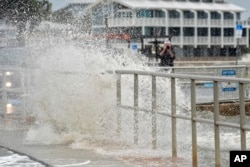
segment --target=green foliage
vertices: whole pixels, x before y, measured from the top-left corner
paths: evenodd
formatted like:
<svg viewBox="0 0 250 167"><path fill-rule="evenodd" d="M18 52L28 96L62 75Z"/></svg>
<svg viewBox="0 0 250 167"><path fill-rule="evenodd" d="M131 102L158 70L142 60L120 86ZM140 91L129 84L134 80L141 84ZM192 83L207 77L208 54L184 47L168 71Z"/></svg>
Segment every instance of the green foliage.
<svg viewBox="0 0 250 167"><path fill-rule="evenodd" d="M62 10L57 11L52 14L52 21L55 22L65 24L69 24L76 28L74 29L79 32L83 32L89 34L91 32L92 20L91 15L90 13L86 13L86 14L79 17L74 16L71 11L66 10L62 9Z"/></svg>
<svg viewBox="0 0 250 167"><path fill-rule="evenodd" d="M29 29L31 30L37 25L41 22L42 19L48 17L51 13L51 2L50 4L48 0L0 0L0 18L5 18L10 22L17 25L18 29L21 34L26 28L28 22L29 24Z"/></svg>

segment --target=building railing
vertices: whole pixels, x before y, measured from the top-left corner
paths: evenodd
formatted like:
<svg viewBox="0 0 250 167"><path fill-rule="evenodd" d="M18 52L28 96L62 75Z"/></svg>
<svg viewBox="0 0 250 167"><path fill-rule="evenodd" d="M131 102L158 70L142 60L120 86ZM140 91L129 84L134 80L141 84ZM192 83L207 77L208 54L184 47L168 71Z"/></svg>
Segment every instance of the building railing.
<svg viewBox="0 0 250 167"><path fill-rule="evenodd" d="M195 24L195 19L183 19L183 25L186 26L194 26Z"/></svg>
<svg viewBox="0 0 250 167"><path fill-rule="evenodd" d="M109 21L109 26L113 27L126 26L130 25L131 26L139 26L146 25L153 26L151 25L158 26L166 26L167 24L172 27L176 26L181 27L179 26L188 26L186 27L193 26L191 27L195 26L200 27L198 26L205 27L203 26L207 27L209 23L211 27L219 27L223 25L225 27L235 27L235 23L233 19L220 21L222 20L218 19L210 19L212 20L204 19L197 19L197 21L195 21L195 19L168 18L169 19L163 18L129 18L123 17L125 18L110 18Z"/></svg>
<svg viewBox="0 0 250 167"><path fill-rule="evenodd" d="M240 138L241 150L246 150L247 146L246 133L250 130L250 126L246 124L245 103L245 93L246 85L250 85L250 80L242 78L214 77L209 76L209 77L193 75L173 74L145 71L116 70L116 74L118 75L117 84L117 103L118 107L130 109L134 110L134 144L138 145L138 138L139 130L138 126L139 122L138 115L139 111L147 112L152 114L152 148L155 149L157 148L157 127L157 116L165 116L171 118L172 136L172 157L177 158L177 119L187 120L191 122L192 133L190 134L192 138L192 162L194 167L198 167L198 153L197 130L197 123L206 124L210 124L214 125L214 131L215 167L221 167L221 146L220 133L221 135L220 127L237 128L240 132ZM234 123L220 120L219 111L219 84L223 82L229 82L238 84L239 92L239 101L240 119L239 123ZM196 104L196 82L201 81L208 81L213 83L214 114L214 119L205 119L197 117ZM176 91L178 79L190 80L191 111L190 109L191 115L187 116L177 114L177 96L176 98L177 91ZM162 113L157 110L157 88L156 79L158 78L168 78L170 81L171 106L168 107L171 108L171 113L166 112ZM140 94L139 93L139 79L143 76L151 77L151 81L152 85L151 94L152 98L151 103L151 108L147 109L141 107L138 102ZM122 75L129 75L133 76L134 80L133 82L134 84L133 90L134 94L133 99L134 103L133 106L127 106L122 104L122 94L121 96L122 88ZM117 114L117 129L119 133L121 130L121 111L119 110Z"/></svg>
<svg viewBox="0 0 250 167"><path fill-rule="evenodd" d="M211 19L210 21L210 25L216 27L223 25L222 24L220 19Z"/></svg>
<svg viewBox="0 0 250 167"><path fill-rule="evenodd" d="M197 19L197 26L206 26L207 28L209 21L208 23L208 19Z"/></svg>

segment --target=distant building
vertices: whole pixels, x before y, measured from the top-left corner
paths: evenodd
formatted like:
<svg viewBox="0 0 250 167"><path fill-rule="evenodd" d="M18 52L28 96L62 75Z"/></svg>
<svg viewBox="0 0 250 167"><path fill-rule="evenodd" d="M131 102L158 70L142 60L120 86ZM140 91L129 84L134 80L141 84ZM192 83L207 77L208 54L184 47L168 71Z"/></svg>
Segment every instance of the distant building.
<svg viewBox="0 0 250 167"><path fill-rule="evenodd" d="M72 14L72 16L78 18L76 17L81 17L85 15L86 15L86 10L87 12L86 7L87 7L91 4L95 3L96 0L72 0L70 1L69 1L67 5L64 7L60 9L53 12L53 15L59 15L63 13L63 14L68 13Z"/></svg>
<svg viewBox="0 0 250 167"><path fill-rule="evenodd" d="M19 45L19 44L16 38L17 32L17 30L15 26L9 25L7 24L5 19L0 19L0 49L2 48L11 47L15 47Z"/></svg>
<svg viewBox="0 0 250 167"><path fill-rule="evenodd" d="M163 37L167 35L173 35L172 39L172 43L178 50L178 54L184 56L215 56L219 55L224 56L235 56L236 54L237 39L235 38L236 32L236 22L241 19L241 13L245 11L245 9L230 3L225 0L142 0L99 0L89 6L92 16L92 29L94 33L105 33L107 25L105 23L105 18L108 17L108 31L115 34L128 33L132 36L132 42L139 43L138 39L140 35L155 37L153 36ZM245 48L249 47L249 36L248 27L243 26L243 32L239 42L241 50Z"/></svg>

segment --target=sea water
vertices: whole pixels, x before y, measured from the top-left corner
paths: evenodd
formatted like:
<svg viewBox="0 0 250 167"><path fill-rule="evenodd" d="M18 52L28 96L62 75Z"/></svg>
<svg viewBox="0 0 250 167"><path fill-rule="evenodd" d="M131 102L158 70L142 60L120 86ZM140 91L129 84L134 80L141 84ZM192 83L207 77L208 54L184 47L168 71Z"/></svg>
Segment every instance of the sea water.
<svg viewBox="0 0 250 167"><path fill-rule="evenodd" d="M32 36L27 37L27 44L24 49L29 50L29 55L25 63L31 70L30 74L29 95L26 100L27 102L27 108L26 115L34 117L36 121L28 130L25 140L25 144L32 145L65 145L73 149L92 149L101 154L114 156L118 158L125 158L135 159L144 157L165 159L171 157L171 119L163 116L157 116L157 149L152 149L151 140L151 115L139 111L139 138L138 145L133 145L133 111L122 110L121 133L117 134L117 119L116 114L119 109L116 104L116 85L117 75L113 72L118 69L151 71L155 70L147 66L145 57L128 49L119 49L107 47L105 39L94 39L80 33L73 34L67 30L65 33L59 36L55 36L49 32L41 34L37 33ZM201 124L198 124L198 132L199 162L205 166L214 166L214 145L213 126ZM191 165L192 153L191 122L184 120L178 120L177 128L178 156L183 159L179 160ZM161 78L157 80L157 105L159 111L169 113L170 111L170 83L168 79ZM239 148L240 132L227 128L221 136L223 157L222 162L226 167L228 164L228 150ZM139 91L139 105L145 108L151 107L151 79L147 77L140 78ZM133 78L128 76L123 76L125 81L122 85L122 103L126 105L133 105ZM185 96L182 89L178 87L177 92L178 105L177 112L184 115L190 115L190 103ZM212 113L200 113L200 117L213 119ZM238 117L231 118L227 117L223 117L224 119L238 121Z"/></svg>

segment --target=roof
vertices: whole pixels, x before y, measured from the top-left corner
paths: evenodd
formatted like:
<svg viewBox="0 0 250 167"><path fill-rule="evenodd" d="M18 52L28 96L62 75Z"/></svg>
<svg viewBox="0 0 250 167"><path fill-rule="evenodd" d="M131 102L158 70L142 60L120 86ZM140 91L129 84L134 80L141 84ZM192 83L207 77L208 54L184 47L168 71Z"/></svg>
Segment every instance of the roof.
<svg viewBox="0 0 250 167"><path fill-rule="evenodd" d="M96 0L69 0L66 2L71 3L95 3Z"/></svg>
<svg viewBox="0 0 250 167"><path fill-rule="evenodd" d="M246 9L228 2L220 3L215 3L195 2L188 2L190 1L182 2L173 1L153 0L143 0L143 3L142 0L111 0L133 9L157 9L180 10L198 10L217 11L223 11L242 12L246 11ZM101 0L100 1L96 1L96 3L101 2ZM95 6L95 4L92 5Z"/></svg>
<svg viewBox="0 0 250 167"><path fill-rule="evenodd" d="M95 0L68 0L63 6L53 12L56 13L63 10L70 8L72 6L82 4L87 4L88 5L93 4L97 1Z"/></svg>

